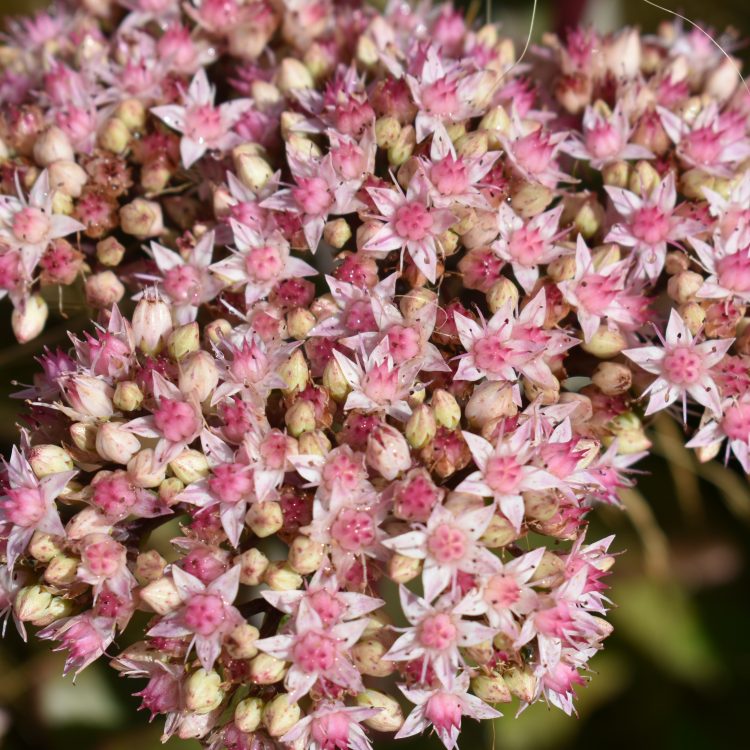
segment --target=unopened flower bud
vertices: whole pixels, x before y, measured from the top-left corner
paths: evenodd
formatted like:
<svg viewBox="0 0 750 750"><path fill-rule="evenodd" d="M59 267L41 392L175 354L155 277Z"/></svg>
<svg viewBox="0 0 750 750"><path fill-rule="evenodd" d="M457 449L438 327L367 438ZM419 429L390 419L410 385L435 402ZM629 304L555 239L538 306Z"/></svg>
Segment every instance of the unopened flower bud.
<svg viewBox="0 0 750 750"><path fill-rule="evenodd" d="M335 358L331 358L324 368L322 382L324 387L332 399L338 402L344 402L350 390L350 386L339 363Z"/></svg>
<svg viewBox="0 0 750 750"><path fill-rule="evenodd" d="M375 731L391 733L397 731L402 725L404 721L403 711L397 700L390 696L378 691L368 689L358 694L355 699L358 706L368 708L376 708L380 709L377 714L363 720L364 724Z"/></svg>
<svg viewBox="0 0 750 750"><path fill-rule="evenodd" d="M186 355L180 362L180 368L178 384L182 393L195 395L198 401L203 402L212 394L218 384L219 374L214 358L208 351L200 350Z"/></svg>
<svg viewBox="0 0 750 750"><path fill-rule="evenodd" d="M98 309L108 308L117 303L122 299L125 293L125 288L119 279L112 271L107 270L92 275L87 278L85 284L85 294L87 303L91 306Z"/></svg>
<svg viewBox="0 0 750 750"><path fill-rule="evenodd" d="M219 343L228 337L232 330L232 325L226 320L221 318L212 321L205 326L204 332L204 336L207 343L219 344Z"/></svg>
<svg viewBox="0 0 750 750"><path fill-rule="evenodd" d="M21 622L27 622L38 623L44 620L49 614L53 601L53 597L49 590L39 585L34 585L21 588L17 593L13 605L14 613Z"/></svg>
<svg viewBox="0 0 750 750"><path fill-rule="evenodd" d="M234 723L239 730L249 734L255 732L261 724L263 708L264 705L262 699L255 697L249 697L239 702L235 708L234 717Z"/></svg>
<svg viewBox="0 0 750 750"><path fill-rule="evenodd" d="M601 359L608 359L613 357L620 353L627 345L627 341L620 331L604 325L599 328L590 341L581 343L581 348L585 351Z"/></svg>
<svg viewBox="0 0 750 750"><path fill-rule="evenodd" d="M481 543L490 548L497 548L504 547L518 537L518 535L510 521L496 512L492 517L491 521L485 530L481 538Z"/></svg>
<svg viewBox="0 0 750 750"><path fill-rule="evenodd" d="M630 174L628 186L629 190L639 195L650 195L656 186L660 183L661 177L650 162L642 160L636 163Z"/></svg>
<svg viewBox="0 0 750 750"><path fill-rule="evenodd" d="M49 165L48 170L48 175L51 188L62 193L70 198L77 198L81 196L83 188L88 180L88 175L84 169L74 161L70 160L58 160Z"/></svg>
<svg viewBox="0 0 750 750"><path fill-rule="evenodd" d="M395 671L395 663L383 658L388 650L387 646L377 639L372 638L364 638L354 645L351 650L351 655L355 665L362 675L366 675L374 677L386 677Z"/></svg>
<svg viewBox="0 0 750 750"><path fill-rule="evenodd" d="M316 319L313 313L308 309L301 307L296 307L288 312L286 318L286 324L288 335L292 338L299 341L303 341L307 339L310 332L316 323Z"/></svg>
<svg viewBox="0 0 750 750"><path fill-rule="evenodd" d="M44 572L44 580L48 585L59 587L68 585L74 582L76 578L77 569L79 564L79 559L65 554L61 554L54 557L48 564Z"/></svg>
<svg viewBox="0 0 750 750"><path fill-rule="evenodd" d="M255 644L260 635L258 629L249 623L242 623L234 628L225 638L225 646L230 656L235 659L252 659L258 652Z"/></svg>
<svg viewBox="0 0 750 750"><path fill-rule="evenodd" d="M149 550L141 553L137 556L134 573L137 579L142 585L157 581L162 578L167 564L167 561L161 556L157 550Z"/></svg>
<svg viewBox="0 0 750 750"><path fill-rule="evenodd" d="M407 471L411 465L411 457L408 444L402 433L392 426L387 424L380 424L370 433L367 440L366 455L367 464L387 480L393 480L402 472Z"/></svg>
<svg viewBox="0 0 750 750"><path fill-rule="evenodd" d="M301 710L298 704L290 702L288 694L282 692L265 705L263 710L262 719L263 723L271 737L280 737L287 732L300 720L301 714Z"/></svg>
<svg viewBox="0 0 750 750"><path fill-rule="evenodd" d="M455 143L455 147L458 155L467 159L479 159L487 153L488 149L488 133L478 130L466 134L460 137Z"/></svg>
<svg viewBox="0 0 750 750"><path fill-rule="evenodd" d="M646 436L640 419L631 412L617 415L608 425L610 431L617 441L618 452L626 455L636 453L647 450L651 447L651 442Z"/></svg>
<svg viewBox="0 0 750 750"><path fill-rule="evenodd" d="M687 199L700 201L705 200L704 188L714 189L716 178L708 173L696 168L685 171L680 177L679 186L679 190Z"/></svg>
<svg viewBox="0 0 750 750"><path fill-rule="evenodd" d="M511 280L506 277L500 277L491 287L486 296L488 306L493 314L510 302L515 306L519 298L519 292L517 287Z"/></svg>
<svg viewBox="0 0 750 750"><path fill-rule="evenodd" d="M289 57L283 59L279 65L275 82L276 85L281 92L286 93L294 90L305 89L309 89L314 87L314 80L310 72L304 64L299 60Z"/></svg>
<svg viewBox="0 0 750 750"><path fill-rule="evenodd" d="M537 182L524 182L515 189L511 197L511 205L515 212L525 219L529 219L544 211L554 198L554 192L549 188Z"/></svg>
<svg viewBox="0 0 750 750"><path fill-rule="evenodd" d="M13 310L11 317L12 330L18 342L22 344L32 340L42 332L46 323L48 315L48 306L40 294L33 294L21 303L18 307Z"/></svg>
<svg viewBox="0 0 750 750"><path fill-rule="evenodd" d="M170 308L157 293L147 291L136 306L132 320L132 329L136 345L147 355L153 355L159 353L173 327Z"/></svg>
<svg viewBox="0 0 750 750"><path fill-rule="evenodd" d="M249 666L248 673L250 681L258 685L269 685L274 684L282 680L286 671L285 662L268 654L261 652L251 659Z"/></svg>
<svg viewBox="0 0 750 750"><path fill-rule="evenodd" d="M156 196L163 192L167 187L174 174L174 168L165 158L160 158L149 161L141 167L140 174L140 184L147 196L152 197Z"/></svg>
<svg viewBox="0 0 750 750"><path fill-rule="evenodd" d="M297 348L280 367L277 372L286 385L286 388L282 389L284 394L289 396L304 389L309 381L309 369L304 355L301 349Z"/></svg>
<svg viewBox="0 0 750 750"><path fill-rule="evenodd" d="M454 396L444 389L436 389L432 395L431 404L437 424L451 430L455 429L460 423L461 417L461 410L459 405Z"/></svg>
<svg viewBox="0 0 750 750"><path fill-rule="evenodd" d="M680 306L678 310L687 327L693 335L697 335L704 325L706 318L706 310L698 303L693 301Z"/></svg>
<svg viewBox="0 0 750 750"><path fill-rule="evenodd" d="M396 583L405 584L417 577L420 573L422 568L422 560L415 558L409 557L396 553L391 556L388 562L388 577Z"/></svg>
<svg viewBox="0 0 750 750"><path fill-rule="evenodd" d="M175 505L179 501L177 497L184 489L185 485L179 478L172 476L164 479L158 486L158 493L161 500L169 506Z"/></svg>
<svg viewBox="0 0 750 750"><path fill-rule="evenodd" d="M286 563L283 561L270 562L262 580L274 591L289 591L296 590L302 587L303 583L303 578Z"/></svg>
<svg viewBox="0 0 750 750"><path fill-rule="evenodd" d="M431 306L436 309L437 303L437 296L435 292L422 287L411 289L401 297L399 304L400 311L406 320L411 323L419 321L427 308Z"/></svg>
<svg viewBox="0 0 750 750"><path fill-rule="evenodd" d="M378 147L382 149L389 149L397 143L401 132L401 125L396 117L388 115L377 118L375 125L375 139Z"/></svg>
<svg viewBox="0 0 750 750"><path fill-rule="evenodd" d="M115 237L109 237L97 243L96 250L96 254L97 260L105 266L114 267L119 265L125 253L125 248Z"/></svg>
<svg viewBox="0 0 750 750"><path fill-rule="evenodd" d="M115 422L105 422L99 427L96 437L96 452L104 459L117 464L126 465L141 447L138 437L131 432L123 428L122 424Z"/></svg>
<svg viewBox="0 0 750 750"><path fill-rule="evenodd" d="M100 419L105 419L112 416L114 409L112 402L113 390L107 382L95 376L79 374L65 380L61 385L66 397L72 408L86 417L92 417Z"/></svg>
<svg viewBox="0 0 750 750"><path fill-rule="evenodd" d="M248 153L242 150L242 146L233 151L233 157L236 171L240 180L246 187L255 192L259 192L266 184L273 174L273 170L265 158L258 154Z"/></svg>
<svg viewBox="0 0 750 750"><path fill-rule="evenodd" d="M36 560L43 563L47 563L57 555L62 553L63 549L60 545L60 537L56 537L47 533L36 530L34 533L27 549L28 553Z"/></svg>
<svg viewBox="0 0 750 750"><path fill-rule="evenodd" d="M107 534L111 531L112 523L101 512L98 508L90 507L85 507L71 518L66 525L66 533L68 540L74 541L78 541L92 534Z"/></svg>
<svg viewBox="0 0 750 750"><path fill-rule="evenodd" d="M98 136L98 140L100 147L117 155L123 154L128 148L132 139L132 134L125 123L117 117L111 117L104 123L99 132Z"/></svg>
<svg viewBox="0 0 750 750"><path fill-rule="evenodd" d="M180 361L187 355L200 349L200 328L196 321L175 328L169 335L167 341L167 349L171 358L175 361Z"/></svg>
<svg viewBox="0 0 750 750"><path fill-rule="evenodd" d="M240 582L244 585L259 585L262 580L269 563L268 558L259 550L255 548L251 548L234 558L234 564L240 564Z"/></svg>
<svg viewBox="0 0 750 750"><path fill-rule="evenodd" d="M120 102L115 111L115 117L121 121L131 132L138 132L143 130L147 121L147 110L143 103L137 98L129 98Z"/></svg>
<svg viewBox="0 0 750 750"><path fill-rule="evenodd" d="M186 708L198 714L206 714L220 706L224 698L221 678L215 670L207 671L201 668L188 677L185 683L185 692L184 692Z"/></svg>
<svg viewBox="0 0 750 750"><path fill-rule="evenodd" d="M511 693L523 702L528 703L532 701L536 694L536 679L530 667L518 668L520 667L513 667L503 675L506 684Z"/></svg>
<svg viewBox="0 0 750 750"><path fill-rule="evenodd" d="M283 513L280 504L274 501L266 501L252 504L249 509L246 516L246 522L256 536L262 538L270 536L274 534L282 528L283 524Z"/></svg>
<svg viewBox="0 0 750 750"><path fill-rule="evenodd" d="M285 412L285 422L290 434L294 437L298 437L304 433L315 429L316 425L315 409L312 403L303 399L299 399Z"/></svg>
<svg viewBox="0 0 750 750"><path fill-rule="evenodd" d="M316 429L302 434L299 439L299 454L304 455L311 455L326 456L330 451L332 446L330 441L324 431Z"/></svg>
<svg viewBox="0 0 750 750"><path fill-rule="evenodd" d="M549 550L545 550L541 559L530 580L533 582L540 582L545 585L551 585L557 582L561 582L561 578L564 576L565 564L563 560L560 556Z"/></svg>
<svg viewBox="0 0 750 750"><path fill-rule="evenodd" d="M164 229L162 210L159 203L141 198L137 198L120 209L120 224L123 232L142 240L161 235Z"/></svg>
<svg viewBox="0 0 750 750"><path fill-rule="evenodd" d="M391 166L397 167L406 162L411 156L416 145L416 134L412 125L404 125L401 129L396 139L388 149L388 161Z"/></svg>
<svg viewBox="0 0 750 750"><path fill-rule="evenodd" d="M667 290L670 297L677 302L681 304L686 303L692 300L703 285L704 279L701 274L691 271L686 270L678 273L670 277L667 286Z"/></svg>
<svg viewBox="0 0 750 750"><path fill-rule="evenodd" d="M166 466L161 466L155 461L153 449L147 448L138 452L127 464L127 470L132 482L136 485L143 488L149 488L158 487L165 478Z"/></svg>
<svg viewBox="0 0 750 750"><path fill-rule="evenodd" d="M502 418L514 416L518 411L518 406L514 400L512 387L509 383L501 381L485 381L474 388L473 394L467 403L465 409L465 414L470 426L480 428L489 423Z"/></svg>
<svg viewBox="0 0 750 750"><path fill-rule="evenodd" d="M319 569L325 557L325 545L319 542L315 541L304 535L300 535L293 540L290 546L288 557L288 562L291 568L296 572L302 575L307 575L313 573Z"/></svg>
<svg viewBox="0 0 750 750"><path fill-rule="evenodd" d="M171 578L172 577L163 576L149 583L140 590L140 600L147 605L155 612L160 615L164 616L177 609L183 603L179 592Z"/></svg>
<svg viewBox="0 0 750 750"><path fill-rule="evenodd" d="M344 218L341 217L327 221L324 227L323 237L327 243L336 249L342 248L352 238L352 232L349 224Z"/></svg>
<svg viewBox="0 0 750 750"><path fill-rule="evenodd" d="M592 381L594 385L606 395L614 396L627 392L630 388L632 384L632 372L628 366L620 363L604 361L600 363L597 367L592 376Z"/></svg>
<svg viewBox="0 0 750 750"><path fill-rule="evenodd" d="M34 473L40 479L46 476L61 472L72 470L74 467L73 460L65 449L61 446L49 444L43 444L34 446L29 450L28 457L29 462Z"/></svg>
<svg viewBox="0 0 750 750"><path fill-rule="evenodd" d="M741 79L738 70L738 64L735 60L727 56L722 58L716 68L707 75L703 87L703 92L719 101L724 101L730 98L735 91Z"/></svg>
<svg viewBox="0 0 750 750"><path fill-rule="evenodd" d="M624 161L616 161L605 165L602 170L602 178L605 185L622 188L627 188L630 177L630 165Z"/></svg>
<svg viewBox="0 0 750 750"><path fill-rule="evenodd" d="M471 690L477 697L486 702L492 704L511 702L512 698L510 690L502 675L496 674L483 674L479 673L471 681Z"/></svg>
<svg viewBox="0 0 750 750"><path fill-rule="evenodd" d="M177 478L186 485L193 483L205 477L209 474L209 466L207 457L200 451L192 449L187 449L169 463L169 467Z"/></svg>
<svg viewBox="0 0 750 750"><path fill-rule="evenodd" d="M140 408L143 402L144 396L137 383L130 381L120 381L115 388L113 396L113 403L116 409L126 412L134 411Z"/></svg>
<svg viewBox="0 0 750 750"><path fill-rule="evenodd" d="M48 167L55 162L63 160L69 162L75 162L75 153L73 148L67 135L58 126L51 126L36 139L33 150L34 161L41 167Z"/></svg>
<svg viewBox="0 0 750 750"><path fill-rule="evenodd" d="M425 405L419 405L412 413L405 426L405 433L407 441L412 448L421 449L434 438L437 430L437 424L435 416L432 409Z"/></svg>

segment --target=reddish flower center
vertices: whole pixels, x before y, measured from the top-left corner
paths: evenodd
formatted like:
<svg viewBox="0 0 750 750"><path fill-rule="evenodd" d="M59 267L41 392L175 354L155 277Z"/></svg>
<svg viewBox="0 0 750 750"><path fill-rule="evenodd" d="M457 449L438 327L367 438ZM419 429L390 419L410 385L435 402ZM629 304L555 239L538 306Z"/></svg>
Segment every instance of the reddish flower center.
<svg viewBox="0 0 750 750"><path fill-rule="evenodd" d="M396 324L390 328L387 335L389 344L389 351L395 363L400 364L416 356L420 350L420 337L419 333L415 328L403 326Z"/></svg>
<svg viewBox="0 0 750 750"><path fill-rule="evenodd" d="M657 244L666 240L669 234L670 228L669 218L663 213L661 209L655 206L645 206L634 213L632 218L631 231L636 238L649 245Z"/></svg>
<svg viewBox="0 0 750 750"><path fill-rule="evenodd" d="M122 545L111 539L107 539L85 546L83 557L86 564L94 575L104 577L111 577L117 572L124 559L124 555L125 551Z"/></svg>
<svg viewBox="0 0 750 750"><path fill-rule="evenodd" d="M284 263L278 248L270 245L250 249L245 257L245 266L249 277L255 281L266 282L276 278L281 274L284 268Z"/></svg>
<svg viewBox="0 0 750 750"><path fill-rule="evenodd" d="M12 229L16 238L25 243L32 244L37 244L43 242L48 235L51 229L50 220L41 209L32 207L25 207L16 213L13 218Z"/></svg>
<svg viewBox="0 0 750 750"><path fill-rule="evenodd" d="M402 239L416 241L421 240L428 236L434 220L426 207L417 201L411 201L399 207L395 212L393 218L393 225L396 232Z"/></svg>
<svg viewBox="0 0 750 750"><path fill-rule="evenodd" d="M197 304L200 296L201 279L199 271L191 265L178 265L168 270L165 275L163 281L163 286L166 293L176 302Z"/></svg>
<svg viewBox="0 0 750 750"><path fill-rule="evenodd" d="M188 108L185 114L185 136L200 144L213 145L225 134L225 130L220 109L208 104L204 104Z"/></svg>
<svg viewBox="0 0 750 750"><path fill-rule="evenodd" d="M513 233L508 243L507 249L510 256L518 263L525 266L534 266L538 264L539 260L545 249L545 242L538 230L524 226Z"/></svg>
<svg viewBox="0 0 750 750"><path fill-rule="evenodd" d="M196 633L203 636L210 636L221 626L226 616L224 601L217 594L194 594L186 605L184 616L184 621L187 627Z"/></svg>
<svg viewBox="0 0 750 750"><path fill-rule="evenodd" d="M730 440L750 441L750 404L740 404L738 403L727 408L722 421L722 429Z"/></svg>
<svg viewBox="0 0 750 750"><path fill-rule="evenodd" d="M501 609L508 608L517 602L520 597L520 588L513 577L505 574L499 574L492 577L488 582L485 589L485 600L496 609Z"/></svg>
<svg viewBox="0 0 750 750"><path fill-rule="evenodd" d="M522 477L522 465L512 456L492 456L488 461L485 470L485 481L493 491L505 494L514 493Z"/></svg>
<svg viewBox="0 0 750 750"><path fill-rule="evenodd" d="M438 692L429 698L425 706L425 717L435 728L444 732L449 732L454 729L460 729L461 724L462 710L461 703L458 697L449 693Z"/></svg>
<svg viewBox="0 0 750 750"><path fill-rule="evenodd" d="M586 147L590 154L598 159L616 156L622 148L622 135L614 125L608 122L604 122L597 125L585 133L585 141Z"/></svg>
<svg viewBox="0 0 750 750"><path fill-rule="evenodd" d="M457 110L459 105L457 93L457 84L448 80L447 78L442 78L427 86L421 92L422 105L425 110L436 115L448 116L454 114Z"/></svg>
<svg viewBox="0 0 750 750"><path fill-rule="evenodd" d="M167 440L176 443L189 440L196 435L200 427L198 419L193 408L183 401L163 398L160 402L157 410L154 414L154 421L156 426L162 433Z"/></svg>
<svg viewBox="0 0 750 750"><path fill-rule="evenodd" d="M427 648L442 651L447 649L455 644L458 633L457 629L449 615L444 613L439 613L426 617L421 624L419 630L419 637L421 644Z"/></svg>
<svg viewBox="0 0 750 750"><path fill-rule="evenodd" d="M688 346L680 346L673 349L666 354L663 360L663 371L667 380L676 385L691 385L697 382L700 378L702 374L702 365L700 355L692 348Z"/></svg>
<svg viewBox="0 0 750 750"><path fill-rule="evenodd" d="M332 206L334 201L327 184L323 178L318 177L304 178L301 177L297 179L298 185L292 189L292 195L302 209L304 213L313 216L318 216L325 215Z"/></svg>
<svg viewBox="0 0 750 750"><path fill-rule="evenodd" d="M430 176L431 180L439 192L444 195L459 195L465 192L469 185L468 169L461 158L455 159L452 155L448 155L440 161L433 165L430 172Z"/></svg>
<svg viewBox="0 0 750 750"><path fill-rule="evenodd" d="M298 640L293 649L293 660L304 672L309 673L327 672L334 666L337 650L334 639L315 632L307 632Z"/></svg>
<svg viewBox="0 0 750 750"><path fill-rule="evenodd" d="M3 508L6 518L12 523L27 528L33 527L44 517L46 508L43 496L38 488L19 488L8 490L6 499L3 504Z"/></svg>
<svg viewBox="0 0 750 750"><path fill-rule="evenodd" d="M459 560L465 555L467 546L467 540L465 534L459 529L452 527L447 524L440 524L430 536L427 542L427 546L432 556L441 564L447 564Z"/></svg>
<svg viewBox="0 0 750 750"><path fill-rule="evenodd" d="M367 396L377 403L387 403L393 400L398 394L399 386L398 371L394 369L390 369L387 363L383 362L370 370L364 377L362 383L363 390Z"/></svg>
<svg viewBox="0 0 750 750"><path fill-rule="evenodd" d="M346 714L342 712L335 712L313 719L311 725L311 737L317 743L321 750L348 750L351 746L349 740L349 734L350 722Z"/></svg>
<svg viewBox="0 0 750 750"><path fill-rule="evenodd" d="M308 595L308 600L310 604L319 616L324 626L329 627L338 621L343 612L343 607L338 598L323 588Z"/></svg>
<svg viewBox="0 0 750 750"><path fill-rule="evenodd" d="M721 285L726 288L736 292L743 293L750 292L750 251L746 250L728 255L718 260L716 264L718 280Z"/></svg>
<svg viewBox="0 0 750 750"><path fill-rule="evenodd" d="M349 508L341 511L331 528L331 537L345 550L354 552L370 546L375 540L375 526L372 516L364 511Z"/></svg>
<svg viewBox="0 0 750 750"><path fill-rule="evenodd" d="M252 472L244 465L236 463L228 463L214 467L213 475L208 481L209 490L223 502L234 504L239 502L250 494L253 488Z"/></svg>
<svg viewBox="0 0 750 750"><path fill-rule="evenodd" d="M473 346L472 351L476 365L480 368L492 374L500 375L508 364L512 352L505 342L496 335L491 334L480 339L476 340Z"/></svg>

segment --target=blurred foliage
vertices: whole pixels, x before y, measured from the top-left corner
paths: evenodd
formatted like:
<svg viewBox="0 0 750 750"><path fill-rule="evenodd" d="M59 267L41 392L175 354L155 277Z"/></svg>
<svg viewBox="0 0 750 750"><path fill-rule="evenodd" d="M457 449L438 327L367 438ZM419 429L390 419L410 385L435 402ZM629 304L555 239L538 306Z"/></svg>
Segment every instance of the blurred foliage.
<svg viewBox="0 0 750 750"><path fill-rule="evenodd" d="M746 733L746 688L750 683L750 650L746 644L750 629L750 488L746 477L717 463L699 465L683 446L678 426L663 418L654 427L654 455L642 464L637 488L624 495L625 510L601 507L592 515L592 539L616 532L619 557L611 583L615 630L604 651L594 659L591 685L579 690L578 720L538 704L514 719L516 705L501 707L506 715L486 728L467 721L460 745L464 748L515 750L553 750L638 747L683 750L743 746ZM63 657L37 641L24 645L10 626L6 640L0 643L0 746L5 750L152 750L160 746L161 724L136 711L139 701L130 694L143 686L140 681L119 679L105 664L95 664L74 680L61 677ZM15 390L10 381L30 382L37 365L32 359L46 346L66 345L65 328L82 328L81 311L69 306L56 314L42 338L24 346L16 345L6 324L0 330L0 444L5 455L16 438L16 419L21 404L8 397ZM587 13L603 29L629 21L650 30L669 15L638 0L590 0ZM679 11L690 18L705 20L719 30L730 23L742 31L750 31L750 7L746 0L722 0L708 6L698 0L680 0ZM494 15L519 34L527 30L532 0L494 1ZM535 34L559 21L561 10L576 5L559 0L541 0ZM43 0L0 0L0 15L31 10L44 4ZM397 745L405 750L440 747L435 739L418 738ZM168 747L178 750L196 750L198 743L173 740ZM0 320L8 321L8 303L0 304ZM483 14L483 1L474 6Z"/></svg>

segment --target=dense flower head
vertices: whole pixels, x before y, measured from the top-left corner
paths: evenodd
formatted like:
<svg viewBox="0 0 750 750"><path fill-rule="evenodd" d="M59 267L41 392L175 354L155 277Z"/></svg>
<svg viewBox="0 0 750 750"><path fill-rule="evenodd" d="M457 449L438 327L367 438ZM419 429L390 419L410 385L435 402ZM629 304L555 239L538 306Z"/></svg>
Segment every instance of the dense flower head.
<svg viewBox="0 0 750 750"><path fill-rule="evenodd" d="M42 333L58 288L92 312L90 330L70 332L71 349L44 350L40 373L16 395L28 401L28 421L0 476L0 617L57 644L75 673L104 657L125 677L142 679L142 707L165 718L165 737L199 738L207 749L369 750L375 731L402 738L432 729L448 750L456 746L464 720L499 720L498 703L544 701L570 714L590 663L608 635L606 577L614 561L613 539L587 540L588 514L595 503L615 504L649 446L646 419L664 409L684 423L699 460L732 456L750 472L750 340L745 309L750 298L750 144L747 93L723 56L697 34L671 26L647 37L630 28L605 37L588 28L546 38L520 66L498 27L471 25L448 4L390 2L381 13L367 3L277 0L61 0L52 10L11 23L2 47L0 138L0 297L7 297L17 340L25 343Z"/></svg>

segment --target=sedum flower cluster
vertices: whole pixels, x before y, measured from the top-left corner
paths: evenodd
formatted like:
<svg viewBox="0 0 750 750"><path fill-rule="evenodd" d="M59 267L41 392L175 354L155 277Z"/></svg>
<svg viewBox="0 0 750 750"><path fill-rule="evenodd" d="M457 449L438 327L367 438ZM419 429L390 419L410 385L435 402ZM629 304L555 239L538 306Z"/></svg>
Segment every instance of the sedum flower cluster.
<svg viewBox="0 0 750 750"><path fill-rule="evenodd" d="M4 466L0 504L0 614L66 652L69 673L105 657L124 676L141 680L143 709L166 718L164 736L195 737L214 750L367 750L382 732L399 739L433 729L448 750L456 746L463 719L495 719L500 703L545 701L571 714L575 692L611 627L604 618L611 539L586 540L587 514L596 502L616 504L630 468L650 447L641 419L665 408L687 423L689 404L704 412L688 443L704 461L727 449L750 471L750 335L745 314L750 292L750 98L732 61L698 33L667 24L649 38L629 29L605 37L585 28L546 38L523 59L495 26L470 26L451 6L390 2L382 12L364 3L317 0L79 0L10 24L0 55L0 287L13 304L12 329L23 343L43 331L51 287L74 286L93 310L90 331L70 333L71 348L43 352L40 375L19 394L29 404L20 440Z"/></svg>

